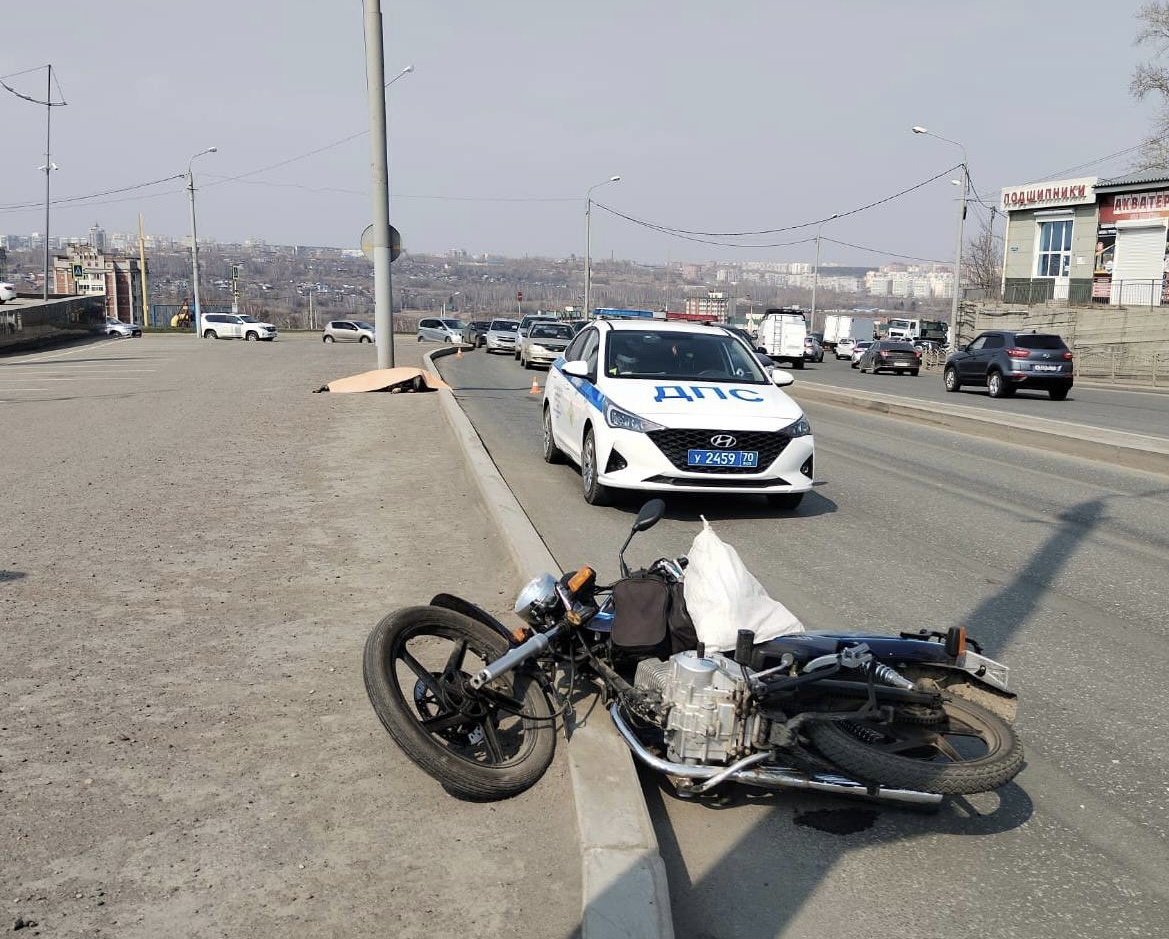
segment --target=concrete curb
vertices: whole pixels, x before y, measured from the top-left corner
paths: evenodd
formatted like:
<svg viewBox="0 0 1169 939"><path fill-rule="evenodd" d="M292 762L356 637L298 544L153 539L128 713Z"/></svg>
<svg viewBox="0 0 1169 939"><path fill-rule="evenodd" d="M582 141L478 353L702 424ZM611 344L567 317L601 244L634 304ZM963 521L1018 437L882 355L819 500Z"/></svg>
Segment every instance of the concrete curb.
<svg viewBox="0 0 1169 939"><path fill-rule="evenodd" d="M602 709L595 707L591 715L573 728L567 753L582 857L582 939L673 939L674 934L666 873L631 754ZM468 464L479 485L487 508L501 531L520 575L526 580L545 572L561 571L507 485L470 422L449 390L439 390L442 409L458 440ZM425 354L426 368L438 375L434 359L456 353L458 349L439 349Z"/></svg>
<svg viewBox="0 0 1169 939"><path fill-rule="evenodd" d="M1108 463L1113 465L1169 476L1169 441L1160 438L1092 427L1093 436L1086 439L1082 425L1048 419L995 414L976 408L937 403L924 404L908 399L874 393L859 393L823 385L802 383L787 389L794 398L859 410L867 410L993 439L999 442L1034 447L1041 441L1043 448L1064 454Z"/></svg>

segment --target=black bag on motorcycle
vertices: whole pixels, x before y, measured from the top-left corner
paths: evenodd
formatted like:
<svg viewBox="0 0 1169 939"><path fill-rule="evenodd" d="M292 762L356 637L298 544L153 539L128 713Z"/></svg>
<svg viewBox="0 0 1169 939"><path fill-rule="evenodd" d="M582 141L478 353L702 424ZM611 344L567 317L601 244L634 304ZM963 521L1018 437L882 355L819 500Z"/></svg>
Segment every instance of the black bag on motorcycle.
<svg viewBox="0 0 1169 939"><path fill-rule="evenodd" d="M618 650L635 655L665 658L674 653L696 647L697 639L693 623L686 609L681 584L671 584L658 577L638 572L615 583L613 590L614 617L611 630L611 642Z"/></svg>

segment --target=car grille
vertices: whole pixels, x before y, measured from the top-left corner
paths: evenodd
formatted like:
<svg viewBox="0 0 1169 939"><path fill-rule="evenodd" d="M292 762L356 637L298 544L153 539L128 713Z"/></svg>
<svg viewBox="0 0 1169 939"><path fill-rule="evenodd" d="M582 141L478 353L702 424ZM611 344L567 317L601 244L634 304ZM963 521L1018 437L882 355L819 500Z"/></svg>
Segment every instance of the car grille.
<svg viewBox="0 0 1169 939"><path fill-rule="evenodd" d="M724 475L756 475L766 470L793 439L785 432L731 431L712 429L664 429L647 432L648 436L677 469L688 472ZM711 438L720 434L729 434L737 439L735 445L729 449L744 451L757 451L759 455L759 467L699 467L687 465L688 449L717 449L711 443Z"/></svg>

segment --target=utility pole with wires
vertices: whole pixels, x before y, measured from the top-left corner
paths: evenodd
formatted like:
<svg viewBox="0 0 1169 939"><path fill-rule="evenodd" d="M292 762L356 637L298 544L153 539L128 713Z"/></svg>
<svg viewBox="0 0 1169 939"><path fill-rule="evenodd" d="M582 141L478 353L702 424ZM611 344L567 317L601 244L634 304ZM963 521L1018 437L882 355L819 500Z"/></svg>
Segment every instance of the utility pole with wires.
<svg viewBox="0 0 1169 939"><path fill-rule="evenodd" d="M51 115L53 107L67 105L57 83L58 102L53 100L53 89L55 82L52 64L42 66L47 70L46 83L46 95L43 101L20 92L7 83L5 79L18 77L33 71L39 71L40 67L0 78L0 86L15 96L32 103L46 107L46 139L45 164L40 168L45 174L45 214L43 284L42 300L47 300L49 291L50 252L49 241L50 217L50 173L58 168L51 160Z"/></svg>

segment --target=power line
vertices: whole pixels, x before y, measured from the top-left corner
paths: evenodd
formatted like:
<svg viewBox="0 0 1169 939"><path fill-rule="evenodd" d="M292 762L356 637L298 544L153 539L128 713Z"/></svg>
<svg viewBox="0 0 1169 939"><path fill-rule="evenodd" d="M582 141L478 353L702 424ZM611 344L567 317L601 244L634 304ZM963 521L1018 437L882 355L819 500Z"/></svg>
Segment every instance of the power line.
<svg viewBox="0 0 1169 939"><path fill-rule="evenodd" d="M947 261L906 255L890 252L879 249L868 247L824 237L823 241L864 251L887 257L894 257L908 260L923 261L928 263L943 264L948 264L952 261Z"/></svg>
<svg viewBox="0 0 1169 939"><path fill-rule="evenodd" d="M844 212L798 224L771 229L739 232L711 232L688 230L659 224L624 214L593 199L593 204L630 222L667 234L675 235L680 237L685 235L711 237L746 237L760 235L776 234L810 227L834 220L854 215L901 197L929 184L959 168L962 164L957 164L930 178L885 197ZM741 247L770 247L774 245L744 245Z"/></svg>
<svg viewBox="0 0 1169 939"><path fill-rule="evenodd" d="M148 182L107 190L89 195L53 200L50 204L56 206L85 201L102 197L140 189L183 178L183 173ZM42 207L44 203L25 203L23 204L0 205L0 211L15 211L25 209Z"/></svg>

